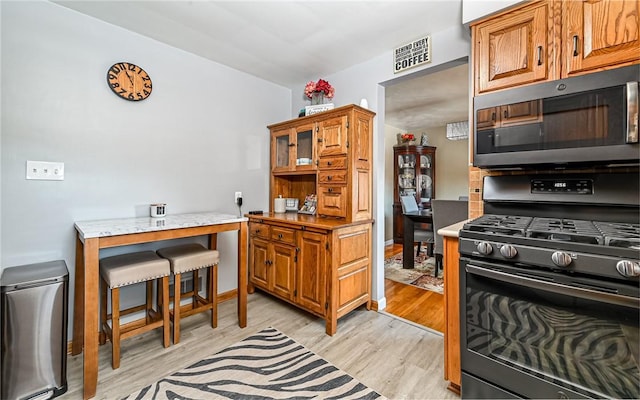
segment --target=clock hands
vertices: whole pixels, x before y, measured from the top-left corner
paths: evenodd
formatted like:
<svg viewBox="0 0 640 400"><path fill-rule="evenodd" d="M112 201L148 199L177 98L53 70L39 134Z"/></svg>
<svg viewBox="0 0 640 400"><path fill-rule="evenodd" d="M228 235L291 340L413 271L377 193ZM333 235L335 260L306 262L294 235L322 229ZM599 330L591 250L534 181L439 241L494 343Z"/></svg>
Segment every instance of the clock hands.
<svg viewBox="0 0 640 400"><path fill-rule="evenodd" d="M127 76L129 79L133 88L134 84L132 77L129 74L126 69L124 71Z"/></svg>

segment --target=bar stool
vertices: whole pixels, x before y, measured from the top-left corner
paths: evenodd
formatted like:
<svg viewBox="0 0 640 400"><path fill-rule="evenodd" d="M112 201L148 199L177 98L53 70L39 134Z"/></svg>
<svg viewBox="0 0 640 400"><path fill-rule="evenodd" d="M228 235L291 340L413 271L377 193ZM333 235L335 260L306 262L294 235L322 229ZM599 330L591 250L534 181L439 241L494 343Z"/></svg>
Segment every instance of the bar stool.
<svg viewBox="0 0 640 400"><path fill-rule="evenodd" d="M101 329L99 339L101 345L105 344L108 337L112 344L112 368L117 369L120 365L120 341L163 326L163 345L166 349L169 345L170 327L168 302L162 302L161 313L154 309L152 304L153 292L153 279L158 281L158 294L165 298L169 298L169 284L170 266L168 261L159 257L152 251L137 252L107 257L100 260L101 292ZM120 310L120 297L119 288L146 281L146 300L145 304ZM121 326L120 316L130 314L144 310L146 316ZM107 315L107 287L111 292L111 314ZM110 318L112 323L110 328L107 322Z"/></svg>
<svg viewBox="0 0 640 400"><path fill-rule="evenodd" d="M197 243L186 244L163 248L156 251L158 255L169 260L174 279L173 307L170 313L170 318L173 323L173 343L177 344L180 340L180 319L204 311L211 310L211 328L217 328L217 265L219 261L219 252L215 250L210 250ZM209 268L206 298L201 297L198 291L198 269ZM182 293L181 288L181 274L193 270L193 290ZM190 305L181 306L181 299L191 297L192 301Z"/></svg>

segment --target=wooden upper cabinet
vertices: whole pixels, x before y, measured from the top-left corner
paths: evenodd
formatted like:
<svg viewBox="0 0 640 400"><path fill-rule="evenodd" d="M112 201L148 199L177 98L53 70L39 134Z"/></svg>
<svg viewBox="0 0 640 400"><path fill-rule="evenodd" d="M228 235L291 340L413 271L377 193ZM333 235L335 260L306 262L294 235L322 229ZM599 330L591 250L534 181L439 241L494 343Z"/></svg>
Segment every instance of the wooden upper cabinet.
<svg viewBox="0 0 640 400"><path fill-rule="evenodd" d="M551 8L547 2L542 2L501 16L484 22L474 26L475 64L477 81L476 88L476 94L537 81L549 79L553 49L549 44L548 34L548 27L553 24Z"/></svg>
<svg viewBox="0 0 640 400"><path fill-rule="evenodd" d="M318 156L320 157L332 155L345 154L347 153L347 115L343 115L318 122Z"/></svg>
<svg viewBox="0 0 640 400"><path fill-rule="evenodd" d="M271 136L271 159L272 173L297 171L295 172L315 171L316 167L315 163L316 159L315 150L315 124L310 123L294 127L290 127L272 131Z"/></svg>
<svg viewBox="0 0 640 400"><path fill-rule="evenodd" d="M640 0L591 0L589 1L562 1L563 70L561 74L565 77L600 69L611 66L621 66L640 62L640 34L639 30L640 8Z"/></svg>
<svg viewBox="0 0 640 400"><path fill-rule="evenodd" d="M479 22L472 26L474 73L474 94L478 95L496 90L548 80L552 80L640 63L640 0L543 0L531 3Z"/></svg>

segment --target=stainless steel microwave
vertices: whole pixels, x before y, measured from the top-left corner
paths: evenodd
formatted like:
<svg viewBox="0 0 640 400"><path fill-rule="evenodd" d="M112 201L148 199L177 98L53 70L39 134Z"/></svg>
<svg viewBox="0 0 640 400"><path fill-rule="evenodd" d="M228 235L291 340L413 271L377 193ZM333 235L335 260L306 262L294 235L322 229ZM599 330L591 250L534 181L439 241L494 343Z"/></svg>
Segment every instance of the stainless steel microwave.
<svg viewBox="0 0 640 400"><path fill-rule="evenodd" d="M581 166L640 164L640 148L638 134L638 93L640 74L640 65L635 65L596 73L506 90L474 97L474 166L482 168L526 168L536 166L558 168Z"/></svg>

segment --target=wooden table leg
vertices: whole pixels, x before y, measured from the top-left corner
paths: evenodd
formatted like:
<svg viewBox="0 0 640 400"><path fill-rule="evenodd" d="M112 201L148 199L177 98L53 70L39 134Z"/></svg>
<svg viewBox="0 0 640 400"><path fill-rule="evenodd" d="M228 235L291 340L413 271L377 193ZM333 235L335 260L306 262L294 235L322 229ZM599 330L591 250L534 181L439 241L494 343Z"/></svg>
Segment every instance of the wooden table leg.
<svg viewBox="0 0 640 400"><path fill-rule="evenodd" d="M406 215L403 218L403 269L410 269L414 268L414 260L413 253L414 247L414 221Z"/></svg>
<svg viewBox="0 0 640 400"><path fill-rule="evenodd" d="M84 248L84 356L83 361L84 371L84 385L83 398L86 399L94 397L96 393L98 372L98 337L99 293L99 238L92 238L90 239L85 239Z"/></svg>
<svg viewBox="0 0 640 400"><path fill-rule="evenodd" d="M238 310L239 326L242 328L246 327L247 323L247 286L248 282L247 269L247 255L248 233L248 225L246 221L240 223L240 227L238 235L238 306Z"/></svg>
<svg viewBox="0 0 640 400"><path fill-rule="evenodd" d="M74 307L73 324L72 355L79 355L82 351L84 342L83 338L84 330L84 256L84 245L80 239L79 235L76 235L75 269L74 282Z"/></svg>

